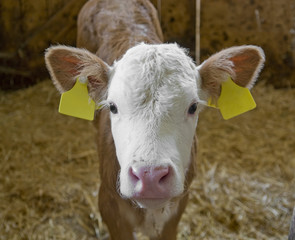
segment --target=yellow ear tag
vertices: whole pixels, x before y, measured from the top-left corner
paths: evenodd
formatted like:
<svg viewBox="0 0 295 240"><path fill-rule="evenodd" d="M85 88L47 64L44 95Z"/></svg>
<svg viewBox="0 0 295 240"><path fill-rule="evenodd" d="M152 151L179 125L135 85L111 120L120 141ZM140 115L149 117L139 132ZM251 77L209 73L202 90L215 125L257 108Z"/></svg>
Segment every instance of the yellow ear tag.
<svg viewBox="0 0 295 240"><path fill-rule="evenodd" d="M60 113L71 116L88 120L93 120L94 118L95 106L95 102L88 96L87 82L86 80L82 82L81 80L85 80L83 79L79 80L78 78L73 88L68 91L63 93L60 100L59 110L59 114Z"/></svg>
<svg viewBox="0 0 295 240"><path fill-rule="evenodd" d="M211 99L209 99L208 104L208 106L214 107L219 109L224 119L227 120L234 117L244 113L253 109L257 106L248 88L241 87L235 83L233 82L231 78L229 78L226 82L222 83L221 92L220 96L217 102L217 106L213 105Z"/></svg>

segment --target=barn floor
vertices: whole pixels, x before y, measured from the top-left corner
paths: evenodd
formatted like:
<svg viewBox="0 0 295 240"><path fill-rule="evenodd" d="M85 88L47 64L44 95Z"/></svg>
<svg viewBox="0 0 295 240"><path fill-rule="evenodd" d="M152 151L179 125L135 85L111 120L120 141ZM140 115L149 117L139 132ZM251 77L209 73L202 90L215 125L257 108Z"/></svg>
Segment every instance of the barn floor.
<svg viewBox="0 0 295 240"><path fill-rule="evenodd" d="M262 82L257 85L252 92L258 106L255 110L231 120L224 121L215 109L204 110L201 114L197 132L199 137L198 168L198 176L192 185L189 204L179 226L179 239L287 239L289 224L295 200L295 89L284 89L276 90ZM94 142L91 122L64 116L57 113L59 96L49 80L27 89L9 93L0 92L0 239L18 240L27 239L33 240L58 239L66 240L71 239L104 239L107 233L97 210L98 164Z"/></svg>

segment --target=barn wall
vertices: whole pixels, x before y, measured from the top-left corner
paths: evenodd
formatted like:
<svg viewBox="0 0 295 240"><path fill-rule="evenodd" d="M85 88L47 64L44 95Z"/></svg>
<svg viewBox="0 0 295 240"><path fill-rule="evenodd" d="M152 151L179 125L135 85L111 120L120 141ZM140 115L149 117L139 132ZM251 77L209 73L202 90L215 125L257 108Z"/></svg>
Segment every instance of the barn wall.
<svg viewBox="0 0 295 240"><path fill-rule="evenodd" d="M150 0L158 10L160 12L159 15L161 19L161 25L163 32L165 41L172 42L176 42L180 43L184 47L190 49L192 55L194 56L195 42L195 0L181 0L183 1L175 0ZM160 4L161 7L159 7L159 2Z"/></svg>
<svg viewBox="0 0 295 240"><path fill-rule="evenodd" d="M247 44L254 44L262 46L266 53L266 66L261 76L277 87L295 87L295 0L206 0L202 0L201 5L201 56L202 60L217 51L229 46ZM6 0L0 0L0 88L5 89L27 85L47 76L45 71L43 55L46 48L51 44L57 43L74 45L76 37L76 21L78 11L87 0L20 0L16 1ZM195 44L195 0L151 0L156 7L161 3L161 22L166 42L178 42L181 46L191 49L191 54L194 58Z"/></svg>
<svg viewBox="0 0 295 240"><path fill-rule="evenodd" d="M201 39L202 55L204 58L207 54L211 54L220 49L234 45L251 44L256 44L262 47L266 54L266 65L263 73L263 77L267 78L269 82L278 87L287 87L291 85L295 87L295 0L282 0L280 1L274 0L211 0L209 1L202 1L201 28Z"/></svg>
<svg viewBox="0 0 295 240"><path fill-rule="evenodd" d="M44 56L44 50L51 44L58 43L74 45L76 37L76 25L77 15L79 10L86 0L20 0L16 1L6 0L0 0L0 54L0 87L3 89L17 88L29 85L35 82L39 79L45 77Z"/></svg>
<svg viewBox="0 0 295 240"><path fill-rule="evenodd" d="M266 66L261 76L277 87L295 87L295 0L290 0L203 0L201 3L201 27L200 31L201 45L201 57L203 61L210 55L224 48L235 45L254 44L261 46L265 50L266 56ZM161 16L162 24L166 41L177 41L182 45L191 49L191 54L194 55L195 40L195 0L161 0ZM156 7L160 0L152 0L153 3Z"/></svg>

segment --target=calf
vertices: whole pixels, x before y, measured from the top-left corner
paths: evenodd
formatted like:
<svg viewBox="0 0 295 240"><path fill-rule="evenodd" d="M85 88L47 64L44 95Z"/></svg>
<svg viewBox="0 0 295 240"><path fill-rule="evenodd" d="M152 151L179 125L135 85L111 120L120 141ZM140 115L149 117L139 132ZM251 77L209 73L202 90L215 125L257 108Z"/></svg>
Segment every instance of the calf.
<svg viewBox="0 0 295 240"><path fill-rule="evenodd" d="M195 174L195 166L196 144L195 131L200 110L207 102L208 98L215 100L219 97L221 85L230 76L237 85L250 88L256 79L264 61L263 51L259 47L251 46L233 47L222 51L212 56L200 66L196 66L185 50L174 44L162 44L163 38L156 12L149 0L89 0L79 14L77 48L62 46L55 46L48 49L45 57L48 70L55 85L60 92L65 92L72 88L77 78L88 79L89 96L103 109L97 111L94 122L100 166L101 187L99 193L99 207L103 220L107 224L111 238L115 240L133 239L133 232L139 230L152 239L176 239L177 226L188 200L188 189Z"/></svg>

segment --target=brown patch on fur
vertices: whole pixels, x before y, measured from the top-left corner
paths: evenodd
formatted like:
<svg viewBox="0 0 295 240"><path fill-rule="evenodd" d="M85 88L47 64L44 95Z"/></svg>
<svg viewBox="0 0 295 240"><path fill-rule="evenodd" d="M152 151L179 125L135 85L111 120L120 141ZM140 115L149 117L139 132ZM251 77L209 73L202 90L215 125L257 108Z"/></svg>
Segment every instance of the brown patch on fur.
<svg viewBox="0 0 295 240"><path fill-rule="evenodd" d="M147 0L116 0L111 2L104 0L100 1L96 0L90 0L83 7L78 17L78 27L77 46L81 48L85 48L92 52L96 53L102 60L111 65L114 61L118 59L130 48L141 42L150 43L161 43L163 40L163 36L159 21L157 17L157 12L151 3ZM119 14L115 15L111 13L118 12Z"/></svg>

